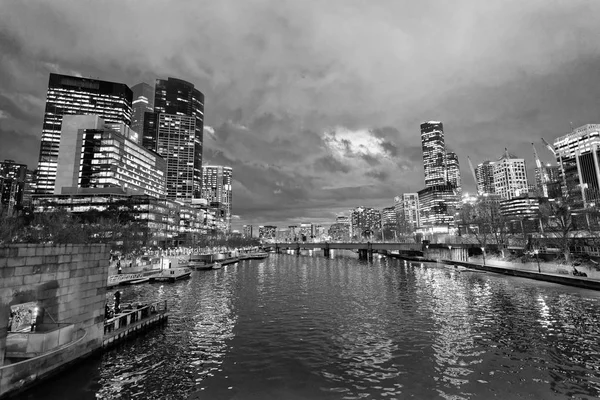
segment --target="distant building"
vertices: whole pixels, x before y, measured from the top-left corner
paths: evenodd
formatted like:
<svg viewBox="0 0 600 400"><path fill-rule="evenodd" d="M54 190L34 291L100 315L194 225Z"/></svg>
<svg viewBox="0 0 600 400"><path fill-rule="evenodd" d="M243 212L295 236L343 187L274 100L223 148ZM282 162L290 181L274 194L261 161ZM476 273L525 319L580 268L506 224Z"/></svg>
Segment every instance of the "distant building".
<svg viewBox="0 0 600 400"><path fill-rule="evenodd" d="M12 214L15 210L25 206L26 194L26 186L31 175L31 171L27 170L27 165L17 163L12 160L6 160L0 163L0 213L5 213Z"/></svg>
<svg viewBox="0 0 600 400"><path fill-rule="evenodd" d="M135 139L138 135L128 127L122 124L115 126L105 123L104 119L96 115L65 115L62 122L54 194L67 193L77 188L102 188L119 187L131 194L144 194L158 198L165 198L165 183L166 165L164 159L154 152L142 147Z"/></svg>
<svg viewBox="0 0 600 400"><path fill-rule="evenodd" d="M456 208L460 199L456 193L455 189L450 185L440 185L426 188L418 192L419 207L420 213L420 226L432 231L446 231L454 226Z"/></svg>
<svg viewBox="0 0 600 400"><path fill-rule="evenodd" d="M600 153L600 124L588 124L577 128L565 135L555 139L554 144L558 164L563 166L564 171L563 186L562 190L568 197L571 204L576 208L584 208L591 204L597 204L600 200Z"/></svg>
<svg viewBox="0 0 600 400"><path fill-rule="evenodd" d="M332 241L340 241L347 242L351 240L350 224L346 223L334 223L329 227L328 234Z"/></svg>
<svg viewBox="0 0 600 400"><path fill-rule="evenodd" d="M253 226L251 225L243 225L243 237L248 238L252 238L253 236Z"/></svg>
<svg viewBox="0 0 600 400"><path fill-rule="evenodd" d="M155 80L154 101L154 113L148 111L144 115L142 141L143 146L156 152L165 158L167 165L167 198L187 202L202 198L202 158L204 111L204 95L189 82L169 77L167 80L159 79Z"/></svg>
<svg viewBox="0 0 600 400"><path fill-rule="evenodd" d="M428 121L420 125L425 179L425 186L428 187L445 184L447 179L446 162L446 154L443 125L440 121Z"/></svg>
<svg viewBox="0 0 600 400"><path fill-rule="evenodd" d="M419 197L418 193L405 193L395 198L395 210L398 216L397 218L401 224L408 224L412 230L420 227L420 214ZM402 227L400 227L401 230L406 230Z"/></svg>
<svg viewBox="0 0 600 400"><path fill-rule="evenodd" d="M43 194L50 194L54 192L55 180L62 122L63 115L87 115L92 114L100 116L108 123L122 123L129 126L131 122L132 112L132 92L127 85L88 78L55 74L51 73L49 79L37 172L36 193Z"/></svg>
<svg viewBox="0 0 600 400"><path fill-rule="evenodd" d="M276 238L277 228L278 227L274 226L267 225L265 226L259 226L259 239L268 240L272 240Z"/></svg>
<svg viewBox="0 0 600 400"><path fill-rule="evenodd" d="M515 197L519 197L529 192L529 186L527 177L525 160L510 154L506 151L504 155L494 163L493 167L494 175L494 192L499 195L502 199L511 199Z"/></svg>
<svg viewBox="0 0 600 400"><path fill-rule="evenodd" d="M216 166L205 166L202 167L202 198L205 198L213 206L222 208L225 212L225 216L228 226L231 227L232 207L232 167Z"/></svg>
<svg viewBox="0 0 600 400"><path fill-rule="evenodd" d="M150 85L146 83L140 83L135 85L131 89L133 94L132 109L132 117L131 128L142 137L143 133L145 113L150 112L150 113L154 112L154 88ZM143 144L141 140L139 144Z"/></svg>
<svg viewBox="0 0 600 400"><path fill-rule="evenodd" d="M477 180L477 191L479 195L487 194L491 194L495 193L494 176L494 162L490 161L485 161L477 166L475 172Z"/></svg>
<svg viewBox="0 0 600 400"><path fill-rule="evenodd" d="M353 235L355 237L363 237L368 234L372 233L372 232L381 228L381 215L380 211L372 208L360 206L352 210L351 217L351 223Z"/></svg>
<svg viewBox="0 0 600 400"><path fill-rule="evenodd" d="M450 185L456 189L458 194L461 195L462 191L462 185L461 180L460 167L458 157L455 152L448 152L446 156L447 181Z"/></svg>
<svg viewBox="0 0 600 400"><path fill-rule="evenodd" d="M387 207L382 209L382 224L383 228L392 229L396 228L398 221L396 211L394 206L390 207Z"/></svg>

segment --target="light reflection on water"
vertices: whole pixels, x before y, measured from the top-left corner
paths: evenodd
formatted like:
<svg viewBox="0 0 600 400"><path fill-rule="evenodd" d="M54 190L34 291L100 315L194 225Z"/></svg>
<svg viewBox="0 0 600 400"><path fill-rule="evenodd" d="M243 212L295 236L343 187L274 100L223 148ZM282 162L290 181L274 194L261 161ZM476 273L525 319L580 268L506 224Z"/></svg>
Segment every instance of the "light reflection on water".
<svg viewBox="0 0 600 400"><path fill-rule="evenodd" d="M244 262L215 271L196 271L190 281L159 285L144 285L121 288L124 302L168 299L172 313L168 325L110 351L26 394L25 398L69 399L102 398L184 399L190 397L204 399L282 399L439 398L454 399L503 398L595 398L600 396L600 297L599 293L493 274L463 272L437 265L409 263L382 258L371 264L351 258L326 259L318 256L272 255L266 260Z"/></svg>

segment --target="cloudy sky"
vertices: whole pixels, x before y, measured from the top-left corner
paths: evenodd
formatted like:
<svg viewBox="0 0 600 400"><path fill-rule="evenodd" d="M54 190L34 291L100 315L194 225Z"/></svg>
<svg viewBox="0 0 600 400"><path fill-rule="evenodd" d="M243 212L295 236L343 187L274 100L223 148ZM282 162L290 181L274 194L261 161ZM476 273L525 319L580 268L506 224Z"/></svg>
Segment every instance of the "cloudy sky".
<svg viewBox="0 0 600 400"><path fill-rule="evenodd" d="M234 168L234 214L240 215L233 229L244 223L285 225L307 221L329 223L337 214L359 205L377 207L392 206L394 195L422 189L424 183L418 125L427 119L444 121L447 149L458 152L466 191L475 189L466 159L468 155L476 163L499 156L505 148L533 163L531 144L543 137L550 141L575 126L600 122L600 23L600 1L508 0L403 1L399 0L325 0L59 1L48 2L0 0L0 156L36 166L49 72L95 77L130 84L172 76L189 81L206 94L205 163L229 165ZM544 160L552 159L540 143L536 148Z"/></svg>

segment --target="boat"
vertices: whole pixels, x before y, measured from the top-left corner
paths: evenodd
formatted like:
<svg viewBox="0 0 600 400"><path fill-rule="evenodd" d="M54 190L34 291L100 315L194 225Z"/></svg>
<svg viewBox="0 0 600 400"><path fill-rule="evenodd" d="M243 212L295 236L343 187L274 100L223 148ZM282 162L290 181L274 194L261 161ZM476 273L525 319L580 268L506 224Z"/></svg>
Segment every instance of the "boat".
<svg viewBox="0 0 600 400"><path fill-rule="evenodd" d="M178 280L185 279L189 278L191 274L191 270L186 267L178 267L176 268L164 269L159 273L150 277L150 282L163 281L174 282Z"/></svg>
<svg viewBox="0 0 600 400"><path fill-rule="evenodd" d="M221 269L222 267L222 265L220 263L216 262L212 265L212 269Z"/></svg>

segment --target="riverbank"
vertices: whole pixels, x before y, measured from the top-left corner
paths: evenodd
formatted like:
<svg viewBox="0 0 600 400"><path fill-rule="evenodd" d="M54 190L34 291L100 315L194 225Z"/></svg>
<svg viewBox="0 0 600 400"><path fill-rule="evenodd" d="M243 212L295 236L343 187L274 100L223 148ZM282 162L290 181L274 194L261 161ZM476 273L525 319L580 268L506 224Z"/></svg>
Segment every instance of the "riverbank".
<svg viewBox="0 0 600 400"><path fill-rule="evenodd" d="M420 257L405 257L401 255L391 254L388 256L409 261L448 264L462 266L484 271L506 275L521 277L554 283L577 287L594 290L600 290L600 280L596 276L590 277L591 271L585 270L589 277L572 276L567 268L556 264L542 263L540 265L541 272L537 272L537 263L535 271L530 264L521 264L502 262L506 265L497 265L495 260L486 261L485 264L471 261L470 262L447 260L433 260ZM547 272L549 265L553 266L555 272Z"/></svg>

